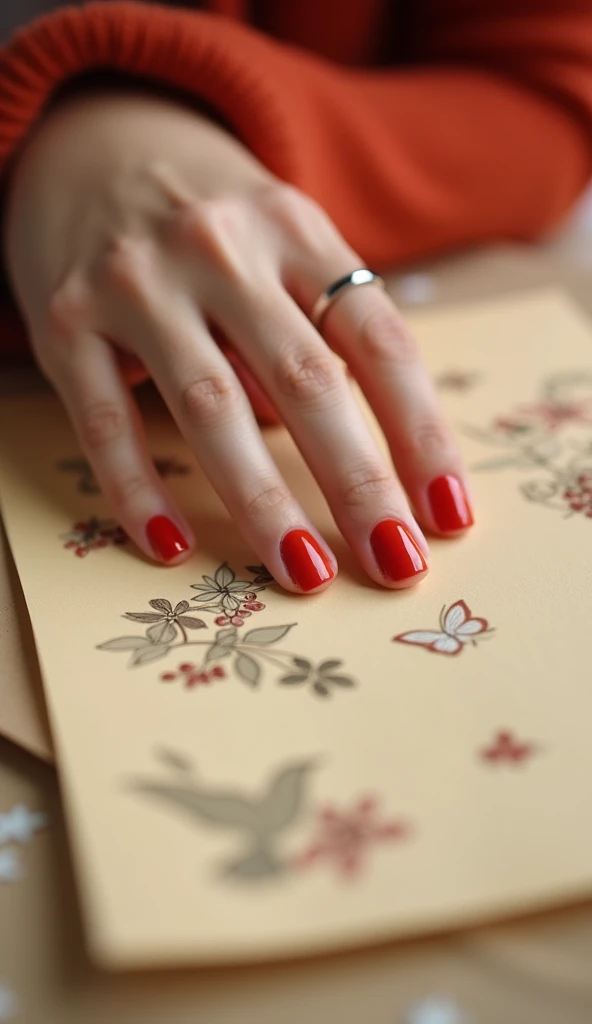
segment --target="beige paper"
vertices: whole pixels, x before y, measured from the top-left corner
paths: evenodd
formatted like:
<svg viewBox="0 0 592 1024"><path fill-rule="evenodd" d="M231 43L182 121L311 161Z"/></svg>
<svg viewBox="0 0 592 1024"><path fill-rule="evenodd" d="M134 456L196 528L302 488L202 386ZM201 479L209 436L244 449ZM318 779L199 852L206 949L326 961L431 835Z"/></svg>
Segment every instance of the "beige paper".
<svg viewBox="0 0 592 1024"><path fill-rule="evenodd" d="M142 562L108 522L99 496L85 493L75 472L56 471L58 461L76 457L75 441L55 399L5 402L1 414L0 484L5 521L32 617L45 682L92 952L102 963L114 966L283 956L438 928L573 896L592 885L589 717L592 701L587 643L592 522L587 516L591 454L592 336L584 317L560 294L546 293L416 317L415 324L471 463L497 463L473 476L480 524L463 543L435 542L430 578L415 591L395 594L370 586L340 543L317 489L288 438L279 430L268 439L285 475L339 554L342 574L326 596L303 599L270 588L196 467L169 480L203 542L201 552L185 566L167 571ZM155 412L150 424L153 454L182 466L191 463L167 417ZM216 621L250 610L244 625Z"/></svg>
<svg viewBox="0 0 592 1024"><path fill-rule="evenodd" d="M53 755L42 692L39 670L27 610L13 560L3 531L0 526L0 732L29 751L47 761L52 760Z"/></svg>

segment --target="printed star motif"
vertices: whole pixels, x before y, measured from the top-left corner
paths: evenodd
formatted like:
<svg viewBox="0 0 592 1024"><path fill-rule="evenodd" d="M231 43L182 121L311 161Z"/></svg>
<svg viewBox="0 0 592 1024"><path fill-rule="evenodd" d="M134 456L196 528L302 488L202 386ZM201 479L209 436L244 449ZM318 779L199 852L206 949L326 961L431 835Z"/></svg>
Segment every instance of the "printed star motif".
<svg viewBox="0 0 592 1024"><path fill-rule="evenodd" d="M510 731L499 731L490 745L481 751L482 759L492 764L497 763L523 764L536 754L536 746L532 742L520 741Z"/></svg>
<svg viewBox="0 0 592 1024"><path fill-rule="evenodd" d="M457 1005L447 999L427 998L411 1008L405 1020L405 1024L468 1024L467 1018Z"/></svg>
<svg viewBox="0 0 592 1024"><path fill-rule="evenodd" d="M0 813L0 846L10 843L29 843L35 833L47 825L47 815L37 812L30 812L26 806L18 804L14 806L10 812Z"/></svg>
<svg viewBox="0 0 592 1024"><path fill-rule="evenodd" d="M0 1021L7 1021L15 1017L18 1011L18 1004L15 996L10 990L0 983Z"/></svg>
<svg viewBox="0 0 592 1024"><path fill-rule="evenodd" d="M19 854L19 852L9 849L0 850L0 882L13 882L19 880L23 874L23 870Z"/></svg>

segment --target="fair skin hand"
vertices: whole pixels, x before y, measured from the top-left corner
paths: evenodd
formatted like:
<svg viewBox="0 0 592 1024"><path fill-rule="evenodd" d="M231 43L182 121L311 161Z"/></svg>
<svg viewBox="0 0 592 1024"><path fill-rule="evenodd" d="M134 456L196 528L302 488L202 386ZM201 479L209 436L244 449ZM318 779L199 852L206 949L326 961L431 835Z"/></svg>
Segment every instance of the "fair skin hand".
<svg viewBox="0 0 592 1024"><path fill-rule="evenodd" d="M8 197L4 244L9 274L40 366L61 397L114 515L147 556L174 565L200 543L154 471L123 362L137 360L147 368L193 452L251 547L281 585L296 594L328 587L336 572L336 559L285 483L265 446L249 397L257 404L257 382L278 410L323 491L340 530L367 573L376 583L393 588L415 584L427 573L427 544L417 520L434 534L459 534L472 522L460 490L467 482L457 446L410 332L386 293L375 285L347 289L327 312L319 334L308 318L317 297L333 281L363 264L322 210L306 196L276 179L227 130L181 105L138 93L81 95L55 107L38 126L17 160ZM386 436L398 475L379 452L352 394L344 363L361 385ZM228 339L236 355L228 357L212 335Z"/></svg>

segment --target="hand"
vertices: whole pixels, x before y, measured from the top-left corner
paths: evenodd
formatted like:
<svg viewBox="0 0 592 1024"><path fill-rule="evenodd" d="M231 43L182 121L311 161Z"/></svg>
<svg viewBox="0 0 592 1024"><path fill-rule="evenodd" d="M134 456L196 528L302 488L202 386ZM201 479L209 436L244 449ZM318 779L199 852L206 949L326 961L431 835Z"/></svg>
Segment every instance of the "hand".
<svg viewBox="0 0 592 1024"><path fill-rule="evenodd" d="M267 451L240 378L258 383L277 408L323 490L340 529L372 579L388 587L408 586L427 572L427 543L411 512L406 493L422 523L436 533L459 533L472 522L464 494L464 472L456 445L409 330L385 293L375 285L347 290L325 314L322 338L305 315L326 286L363 263L313 201L274 178L240 143L218 125L182 106L148 96L123 93L81 96L57 106L37 128L15 167L7 208L6 250L9 273L41 367L63 400L99 482L118 519L145 554L166 563L184 559L196 541L155 472L119 357L138 360L148 369L194 453L249 543L282 586L294 592L318 590L335 578L336 560L289 490ZM335 351L360 382L386 434L401 483L376 448ZM212 331L228 339L239 356L228 359L213 339Z"/></svg>

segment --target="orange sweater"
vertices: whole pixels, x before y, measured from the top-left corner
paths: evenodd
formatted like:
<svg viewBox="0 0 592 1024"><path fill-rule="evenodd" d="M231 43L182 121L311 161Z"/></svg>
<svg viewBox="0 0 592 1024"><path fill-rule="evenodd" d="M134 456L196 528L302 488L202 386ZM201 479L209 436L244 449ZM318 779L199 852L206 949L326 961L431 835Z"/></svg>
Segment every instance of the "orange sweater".
<svg viewBox="0 0 592 1024"><path fill-rule="evenodd" d="M322 204L363 259L378 268L476 242L531 238L558 221L592 177L592 0L344 0L206 0L207 11L123 0L107 0L75 8L64 8L26 27L0 54L0 171L59 86L86 70L112 68L179 88L215 107L245 144L276 174L305 190Z"/></svg>

